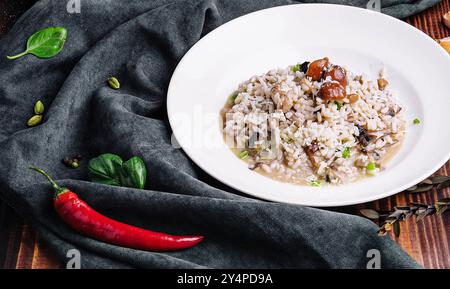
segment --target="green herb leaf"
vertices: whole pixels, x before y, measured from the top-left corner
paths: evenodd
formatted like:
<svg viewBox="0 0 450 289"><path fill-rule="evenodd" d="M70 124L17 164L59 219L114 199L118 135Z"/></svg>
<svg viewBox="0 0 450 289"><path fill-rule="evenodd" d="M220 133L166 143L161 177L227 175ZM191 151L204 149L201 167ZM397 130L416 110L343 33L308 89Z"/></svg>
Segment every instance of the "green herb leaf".
<svg viewBox="0 0 450 289"><path fill-rule="evenodd" d="M337 110L339 110L343 107L343 103L338 101L335 101L336 107L337 105Z"/></svg>
<svg viewBox="0 0 450 289"><path fill-rule="evenodd" d="M445 188L450 187L450 180L446 180L448 181L445 181L441 183L437 186L437 190L441 190Z"/></svg>
<svg viewBox="0 0 450 289"><path fill-rule="evenodd" d="M400 235L400 225L398 220L393 223L393 227L394 235L397 237L401 236Z"/></svg>
<svg viewBox="0 0 450 289"><path fill-rule="evenodd" d="M407 190L408 193L419 193L428 191L432 189L433 189L434 185L432 184L428 185L424 184L426 185L415 186L408 189Z"/></svg>
<svg viewBox="0 0 450 289"><path fill-rule="evenodd" d="M415 185L407 189L405 190L407 191L412 191L418 188L418 187L419 186Z"/></svg>
<svg viewBox="0 0 450 289"><path fill-rule="evenodd" d="M301 65L299 64L297 64L293 66L292 69L293 72L296 72L301 70Z"/></svg>
<svg viewBox="0 0 450 289"><path fill-rule="evenodd" d="M431 182L434 184L438 184L448 181L450 181L450 177L448 176L432 176L434 177L430 177Z"/></svg>
<svg viewBox="0 0 450 289"><path fill-rule="evenodd" d="M436 212L436 213L440 215L441 214L450 209L450 198L447 198L440 200L435 204Z"/></svg>
<svg viewBox="0 0 450 289"><path fill-rule="evenodd" d="M120 169L122 165L123 161L118 155L112 154L106 153L108 154L103 154L88 161L88 170L92 181L98 183L112 185L116 186L120 186Z"/></svg>
<svg viewBox="0 0 450 289"><path fill-rule="evenodd" d="M427 216L432 215L436 213L436 208L433 206L429 206L425 209L419 210L421 211L417 213L416 223L420 222L422 220Z"/></svg>
<svg viewBox="0 0 450 289"><path fill-rule="evenodd" d="M424 185L426 184L427 185L433 184L433 181L430 179L428 178L426 179L419 183L419 184Z"/></svg>
<svg viewBox="0 0 450 289"><path fill-rule="evenodd" d="M372 162L368 163L368 164L366 168L368 171L372 171L376 169L376 167L375 163Z"/></svg>
<svg viewBox="0 0 450 289"><path fill-rule="evenodd" d="M360 212L362 215L370 219L379 219L380 216L378 212L372 209L361 209Z"/></svg>
<svg viewBox="0 0 450 289"><path fill-rule="evenodd" d="M248 157L249 153L247 150L243 150L245 151L241 151L239 154L239 158L241 159L244 159Z"/></svg>
<svg viewBox="0 0 450 289"><path fill-rule="evenodd" d="M123 163L122 168L123 168L121 176L121 184L126 187L130 187L134 188L143 189L145 186L146 181L147 173L146 167L144 162L140 157L135 156Z"/></svg>
<svg viewBox="0 0 450 289"><path fill-rule="evenodd" d="M321 182L319 181L313 181L309 184L311 184L311 186L317 187L321 187Z"/></svg>
<svg viewBox="0 0 450 289"><path fill-rule="evenodd" d="M27 54L32 54L40 58L50 58L58 54L62 50L67 37L67 30L62 27L49 27L38 31L31 36L29 38L27 42L27 49L23 52L14 56L7 56L7 58L11 60L19 58Z"/></svg>
<svg viewBox="0 0 450 289"><path fill-rule="evenodd" d="M416 125L420 124L421 122L419 118L415 118L413 121L413 124Z"/></svg>
<svg viewBox="0 0 450 289"><path fill-rule="evenodd" d="M123 162L122 158L114 154L106 153L90 160L88 164L88 168L92 182L117 186L122 186L141 189L145 187L147 172L145 164L141 158L135 156L125 162Z"/></svg>
<svg viewBox="0 0 450 289"><path fill-rule="evenodd" d="M345 158L349 158L350 156L350 149L349 147L345 147L345 148L342 153L342 157Z"/></svg>

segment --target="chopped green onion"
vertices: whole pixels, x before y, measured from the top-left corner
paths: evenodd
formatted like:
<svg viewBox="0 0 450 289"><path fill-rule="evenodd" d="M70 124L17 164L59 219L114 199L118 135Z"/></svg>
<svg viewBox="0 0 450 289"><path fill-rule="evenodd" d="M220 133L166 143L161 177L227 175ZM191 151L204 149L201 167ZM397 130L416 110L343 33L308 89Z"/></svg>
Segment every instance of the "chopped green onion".
<svg viewBox="0 0 450 289"><path fill-rule="evenodd" d="M372 171L376 169L376 167L375 163L372 162L368 163L368 164L366 168L368 171Z"/></svg>
<svg viewBox="0 0 450 289"><path fill-rule="evenodd" d="M244 159L248 157L249 153L247 150L243 150L245 151L241 151L239 154L239 158L241 159Z"/></svg>
<svg viewBox="0 0 450 289"><path fill-rule="evenodd" d="M293 66L292 71L295 72L302 70L301 69L301 65L299 64L297 64Z"/></svg>
<svg viewBox="0 0 450 289"><path fill-rule="evenodd" d="M413 124L416 125L420 124L421 122L419 118L415 118L413 121Z"/></svg>
<svg viewBox="0 0 450 289"><path fill-rule="evenodd" d="M342 102L335 101L336 107L337 105L337 110L340 110L342 108L343 104Z"/></svg>
<svg viewBox="0 0 450 289"><path fill-rule="evenodd" d="M370 162L370 164L369 162L366 168L366 173L371 176L377 175L376 174L377 172L375 163Z"/></svg>
<svg viewBox="0 0 450 289"><path fill-rule="evenodd" d="M312 181L310 184L312 185L310 186L319 187L321 186L321 182L319 181Z"/></svg>
<svg viewBox="0 0 450 289"><path fill-rule="evenodd" d="M342 157L345 158L349 158L350 156L350 149L349 147L345 147L345 148L342 153Z"/></svg>

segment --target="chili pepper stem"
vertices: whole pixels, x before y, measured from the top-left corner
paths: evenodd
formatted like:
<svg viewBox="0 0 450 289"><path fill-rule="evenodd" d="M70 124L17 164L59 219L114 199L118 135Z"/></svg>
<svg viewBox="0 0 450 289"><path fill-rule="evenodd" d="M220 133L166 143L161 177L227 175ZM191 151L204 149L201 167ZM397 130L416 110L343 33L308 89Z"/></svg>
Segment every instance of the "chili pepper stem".
<svg viewBox="0 0 450 289"><path fill-rule="evenodd" d="M46 172L41 169L37 168L33 166L30 166L29 169L31 169L43 175L48 179L55 191L55 197L60 194L68 190L59 186L54 181Z"/></svg>

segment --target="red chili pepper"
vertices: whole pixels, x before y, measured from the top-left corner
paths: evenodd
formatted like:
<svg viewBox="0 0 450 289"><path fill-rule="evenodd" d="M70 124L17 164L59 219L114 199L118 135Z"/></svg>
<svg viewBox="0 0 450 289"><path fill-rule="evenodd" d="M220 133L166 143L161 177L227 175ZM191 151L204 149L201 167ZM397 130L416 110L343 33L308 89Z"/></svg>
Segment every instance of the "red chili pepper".
<svg viewBox="0 0 450 289"><path fill-rule="evenodd" d="M189 248L197 244L203 240L204 236L176 236L147 230L113 220L97 212L81 199L73 192L66 188L58 186L46 172L35 167L30 168L42 174L49 180L55 191L54 202L54 208L61 218L71 227L78 232L84 235L98 240L117 245L131 248L152 251L169 251Z"/></svg>

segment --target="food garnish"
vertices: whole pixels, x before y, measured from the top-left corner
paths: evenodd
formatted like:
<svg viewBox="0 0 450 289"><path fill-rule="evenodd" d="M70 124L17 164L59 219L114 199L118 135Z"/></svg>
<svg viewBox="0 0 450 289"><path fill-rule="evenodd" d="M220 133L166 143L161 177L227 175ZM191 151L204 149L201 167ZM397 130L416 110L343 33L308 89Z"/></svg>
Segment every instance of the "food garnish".
<svg viewBox="0 0 450 289"><path fill-rule="evenodd" d="M90 159L88 163L88 169L92 181L97 183L134 188L143 189L146 183L147 173L146 167L144 162L140 157L134 156L124 163L120 156L110 153L106 153L94 158Z"/></svg>
<svg viewBox="0 0 450 289"><path fill-rule="evenodd" d="M64 46L67 36L67 30L62 27L50 27L39 30L28 38L27 45L27 49L23 52L13 56L7 56L8 59L13 60L21 57L27 54L32 54L40 58L50 58L60 53Z"/></svg>
<svg viewBox="0 0 450 289"><path fill-rule="evenodd" d="M155 251L171 251L189 248L198 244L203 240L204 236L176 236L144 229L116 221L105 216L97 212L73 192L67 188L58 186L48 174L44 171L35 167L31 166L31 169L45 176L51 184L54 190L54 197L53 202L54 208L62 220L74 230L86 236L108 243L116 245L140 250Z"/></svg>
<svg viewBox="0 0 450 289"><path fill-rule="evenodd" d="M38 100L35 104L34 109L34 113L37 115L43 114L45 109L44 105L42 101Z"/></svg>
<svg viewBox="0 0 450 289"><path fill-rule="evenodd" d="M115 77L110 77L109 79L108 77L108 82L109 86L113 89L120 89L120 85L121 87L119 80Z"/></svg>
<svg viewBox="0 0 450 289"><path fill-rule="evenodd" d="M36 115L32 116L27 122L27 125L30 127L36 126L36 125L40 124L43 118L43 116L41 115Z"/></svg>

